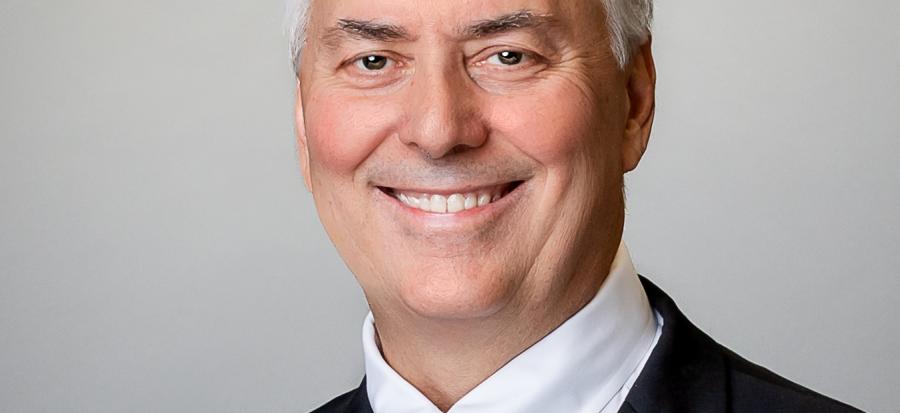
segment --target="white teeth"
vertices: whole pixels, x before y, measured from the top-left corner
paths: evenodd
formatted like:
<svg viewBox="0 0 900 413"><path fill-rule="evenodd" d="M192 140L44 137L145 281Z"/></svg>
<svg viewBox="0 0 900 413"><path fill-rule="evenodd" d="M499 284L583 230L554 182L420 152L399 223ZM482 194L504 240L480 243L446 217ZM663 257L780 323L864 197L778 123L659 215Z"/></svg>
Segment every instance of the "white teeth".
<svg viewBox="0 0 900 413"><path fill-rule="evenodd" d="M451 213L455 213L464 210L464 206L465 198L460 194L452 194L447 200L447 212Z"/></svg>
<svg viewBox="0 0 900 413"><path fill-rule="evenodd" d="M436 213L447 213L447 198L441 195L432 195L430 201L430 211Z"/></svg>
<svg viewBox="0 0 900 413"><path fill-rule="evenodd" d="M484 206L490 203L491 201L491 197L489 194L483 193L478 196L477 205L478 207Z"/></svg>
<svg viewBox="0 0 900 413"><path fill-rule="evenodd" d="M458 213L463 211L485 206L502 198L502 194L485 192L464 194L458 193L447 196L434 194L433 195L418 193L413 194L407 193L397 192L395 196L400 201L407 206L428 212L441 214L454 213Z"/></svg>
<svg viewBox="0 0 900 413"><path fill-rule="evenodd" d="M464 205L464 209L468 210L473 208L477 206L477 199L475 195L473 194L467 194L465 198Z"/></svg>

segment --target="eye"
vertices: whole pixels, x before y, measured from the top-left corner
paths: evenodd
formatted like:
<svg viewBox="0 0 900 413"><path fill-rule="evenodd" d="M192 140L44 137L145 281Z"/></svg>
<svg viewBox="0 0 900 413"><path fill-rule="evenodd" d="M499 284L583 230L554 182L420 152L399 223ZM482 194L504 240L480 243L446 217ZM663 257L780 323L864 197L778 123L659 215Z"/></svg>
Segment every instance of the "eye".
<svg viewBox="0 0 900 413"><path fill-rule="evenodd" d="M362 57L358 59L356 63L359 68L366 71L378 71L382 70L388 66L390 59L384 56L378 55L368 55Z"/></svg>
<svg viewBox="0 0 900 413"><path fill-rule="evenodd" d="M369 50L360 53L341 62L336 71L346 83L349 86L364 89L372 89L387 86L408 78L409 70L408 58L392 51Z"/></svg>
<svg viewBox="0 0 900 413"><path fill-rule="evenodd" d="M517 65L521 63L525 58L525 54L522 52L513 51L509 50L505 50L495 54L488 58L488 61L495 64L500 64L510 66Z"/></svg>

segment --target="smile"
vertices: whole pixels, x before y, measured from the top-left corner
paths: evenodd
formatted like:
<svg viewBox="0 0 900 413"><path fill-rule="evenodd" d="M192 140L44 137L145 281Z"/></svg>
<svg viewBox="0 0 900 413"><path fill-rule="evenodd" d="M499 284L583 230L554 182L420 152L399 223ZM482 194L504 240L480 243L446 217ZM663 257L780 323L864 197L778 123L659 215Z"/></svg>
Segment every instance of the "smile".
<svg viewBox="0 0 900 413"><path fill-rule="evenodd" d="M409 208L415 209L436 214L454 214L470 210L481 208L498 201L516 189L524 181L515 181L502 184L457 191L417 190L412 190L383 187L378 187L381 191L397 200Z"/></svg>

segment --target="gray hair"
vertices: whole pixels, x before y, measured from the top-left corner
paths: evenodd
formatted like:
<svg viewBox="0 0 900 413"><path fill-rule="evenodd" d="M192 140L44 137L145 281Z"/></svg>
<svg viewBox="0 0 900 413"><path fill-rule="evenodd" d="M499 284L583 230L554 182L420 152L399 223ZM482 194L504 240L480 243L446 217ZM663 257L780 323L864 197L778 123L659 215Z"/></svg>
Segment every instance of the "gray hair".
<svg viewBox="0 0 900 413"><path fill-rule="evenodd" d="M635 50L649 39L653 13L653 0L601 0L605 7L612 52L616 59L620 68L624 69L628 64ZM288 16L286 24L286 28L290 41L290 52L295 73L299 73L299 66L303 47L306 41L306 29L311 0L288 0Z"/></svg>

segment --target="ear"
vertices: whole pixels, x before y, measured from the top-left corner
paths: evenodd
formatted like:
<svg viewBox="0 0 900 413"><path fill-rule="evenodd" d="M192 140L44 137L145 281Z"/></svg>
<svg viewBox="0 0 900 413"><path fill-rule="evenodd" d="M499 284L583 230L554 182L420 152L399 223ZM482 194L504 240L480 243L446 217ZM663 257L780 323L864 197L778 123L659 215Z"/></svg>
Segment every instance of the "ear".
<svg viewBox="0 0 900 413"><path fill-rule="evenodd" d="M308 144L304 119L302 95L299 78L298 78L296 92L295 119L295 131L297 143L297 149L304 181L306 187L311 193L313 190L310 172L310 161Z"/></svg>
<svg viewBox="0 0 900 413"><path fill-rule="evenodd" d="M647 148L655 112L655 96L656 74L655 65L651 50L651 41L649 40L636 51L626 72L628 77L627 84L628 118L626 124L622 149L624 172L628 172L636 168Z"/></svg>

